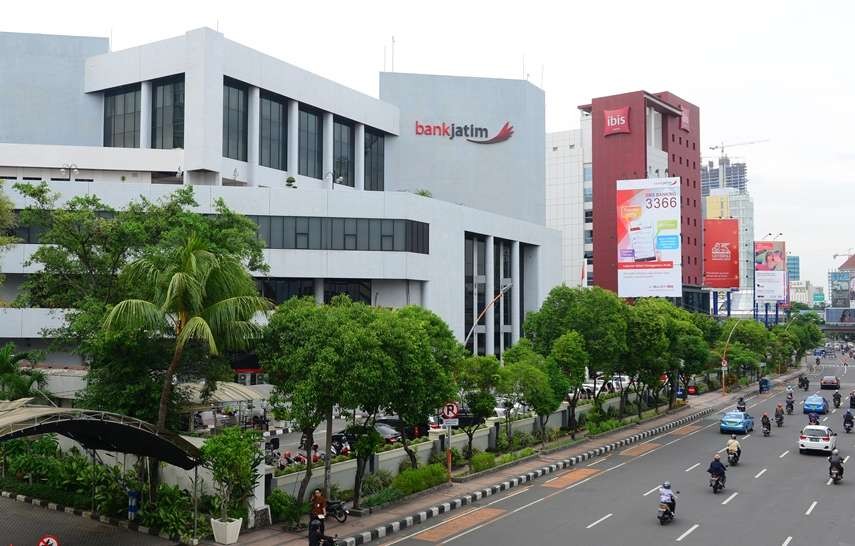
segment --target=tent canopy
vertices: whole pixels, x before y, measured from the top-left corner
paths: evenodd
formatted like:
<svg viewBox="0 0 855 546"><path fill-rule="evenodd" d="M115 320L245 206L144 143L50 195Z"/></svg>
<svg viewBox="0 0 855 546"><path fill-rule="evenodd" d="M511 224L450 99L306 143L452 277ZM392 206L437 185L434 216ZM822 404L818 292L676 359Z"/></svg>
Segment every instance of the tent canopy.
<svg viewBox="0 0 855 546"><path fill-rule="evenodd" d="M184 469L190 469L202 463L199 449L178 435L158 432L153 425L137 419L113 413L81 409L28 405L31 399L13 401L0 401L0 441L47 433L60 434L74 440L87 449L122 452L144 457L152 457Z"/></svg>
<svg viewBox="0 0 855 546"><path fill-rule="evenodd" d="M247 386L232 382L227 382L217 381L215 390L211 392L208 401L212 403L226 403L260 401L266 398L264 395ZM204 387L204 383L183 383L182 387L189 391L191 403L196 405L203 404L202 394Z"/></svg>

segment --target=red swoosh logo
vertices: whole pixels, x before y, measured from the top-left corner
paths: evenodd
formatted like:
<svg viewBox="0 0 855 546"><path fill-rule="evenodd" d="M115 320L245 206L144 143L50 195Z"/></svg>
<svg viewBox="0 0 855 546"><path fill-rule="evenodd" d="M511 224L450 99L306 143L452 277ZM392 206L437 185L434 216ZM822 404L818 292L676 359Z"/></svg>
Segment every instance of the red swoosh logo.
<svg viewBox="0 0 855 546"><path fill-rule="evenodd" d="M505 123L497 134L493 137L487 140L481 140L465 139L468 141L473 143L482 144L491 144L506 141L512 136L514 131L513 126L509 122L505 122Z"/></svg>

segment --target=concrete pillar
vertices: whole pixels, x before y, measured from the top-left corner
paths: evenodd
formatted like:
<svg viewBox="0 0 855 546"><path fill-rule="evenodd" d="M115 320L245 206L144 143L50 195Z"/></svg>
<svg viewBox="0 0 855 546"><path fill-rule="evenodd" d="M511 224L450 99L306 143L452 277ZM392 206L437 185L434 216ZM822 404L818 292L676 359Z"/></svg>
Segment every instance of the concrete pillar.
<svg viewBox="0 0 855 546"><path fill-rule="evenodd" d="M520 249L518 241L513 241L511 252L511 276L512 280L511 293L511 314L512 336L512 342L515 343L519 340L521 331L520 316L520 290L522 289L520 275Z"/></svg>
<svg viewBox="0 0 855 546"><path fill-rule="evenodd" d="M486 300L488 304L495 297L496 291L494 284L494 278L495 274L494 267L494 237L489 235L486 239L485 265L486 285L485 289L486 293ZM494 339L495 330L494 325L496 306L490 306L485 315L486 326L485 339L485 351L487 355L495 354Z"/></svg>
<svg viewBox="0 0 855 546"><path fill-rule="evenodd" d="M324 112L322 117L323 137L323 180L331 182L330 189L334 189L335 174L332 173L334 166L334 153L333 114L329 112Z"/></svg>
<svg viewBox="0 0 855 546"><path fill-rule="evenodd" d="M293 100L289 100L287 106L287 136L286 165L288 174L296 177L299 170L298 166L299 156L299 103Z"/></svg>
<svg viewBox="0 0 855 546"><path fill-rule="evenodd" d="M355 189L360 191L364 190L364 173L364 156L365 134L365 127L362 123L355 126L355 151L354 165L355 181Z"/></svg>
<svg viewBox="0 0 855 546"><path fill-rule="evenodd" d="M140 124L140 134L139 147L144 149L151 148L152 142L152 114L153 108L152 85L151 81L144 81L141 83Z"/></svg>
<svg viewBox="0 0 855 546"><path fill-rule="evenodd" d="M247 157L248 166L247 173L247 185L252 186L258 185L256 178L259 162L260 121L260 89L257 87L249 87L248 115L247 132L248 130Z"/></svg>
<svg viewBox="0 0 855 546"><path fill-rule="evenodd" d="M427 309L430 309L430 299L431 281L421 281L421 306Z"/></svg>
<svg viewBox="0 0 855 546"><path fill-rule="evenodd" d="M324 284L324 278L316 278L314 281L314 292L316 304L320 305L324 304L324 293L325 289Z"/></svg>
<svg viewBox="0 0 855 546"><path fill-rule="evenodd" d="M473 324L469 327L472 332L471 336L472 344L472 355L478 356L477 330L479 311L478 307L478 250L477 239L473 241L472 249L473 255L473 294L472 301L467 303L472 307Z"/></svg>

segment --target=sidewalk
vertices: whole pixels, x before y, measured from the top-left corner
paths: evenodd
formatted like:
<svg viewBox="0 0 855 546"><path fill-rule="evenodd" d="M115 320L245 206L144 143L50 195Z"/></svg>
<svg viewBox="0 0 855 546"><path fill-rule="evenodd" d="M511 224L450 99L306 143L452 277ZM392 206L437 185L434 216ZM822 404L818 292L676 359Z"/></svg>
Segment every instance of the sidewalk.
<svg viewBox="0 0 855 546"><path fill-rule="evenodd" d="M642 423L593 439L587 440L564 450L557 451L465 483L454 483L450 487L417 498L410 502L394 505L365 517L350 517L343 525L331 520L327 525L327 534L343 538L361 535L381 527L388 526L397 527L392 522L397 522L420 512L430 513L432 508L444 505L451 506L462 497L514 480L532 472L532 479L542 475L541 469L545 466L576 458L589 458L589 452L599 449L604 453L611 450L612 444L630 439L643 431L651 431L705 410L711 411L715 408L733 403L739 395L747 395L746 388L736 392L723 395L720 391L710 392L691 398L691 405ZM238 544L242 546L294 546L307 544L306 533L284 532L280 524L272 527L243 534ZM770 380L774 387L797 376L799 371ZM751 390L756 393L756 386ZM479 498L483 495L474 494Z"/></svg>

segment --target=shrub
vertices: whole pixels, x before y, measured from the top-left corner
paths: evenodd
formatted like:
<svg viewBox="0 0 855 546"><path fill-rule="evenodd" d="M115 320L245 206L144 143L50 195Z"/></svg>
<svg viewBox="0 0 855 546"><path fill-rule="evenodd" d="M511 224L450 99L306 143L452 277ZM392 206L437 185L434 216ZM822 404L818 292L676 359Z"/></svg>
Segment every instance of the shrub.
<svg viewBox="0 0 855 546"><path fill-rule="evenodd" d="M616 419L607 419L600 422L590 422L587 428L589 435L594 435L601 434L619 427L624 423Z"/></svg>
<svg viewBox="0 0 855 546"><path fill-rule="evenodd" d="M241 511L247 497L251 494L259 478L257 467L263 459L258 447L260 434L255 431L247 431L234 427L226 429L206 441L200 449L206 466L210 468L219 493L224 500L220 519L227 520L232 509Z"/></svg>
<svg viewBox="0 0 855 546"><path fill-rule="evenodd" d="M461 452L458 448L451 448L452 462L452 466L455 467L463 465L465 463L465 459ZM473 447L473 453L475 450ZM445 458L442 459L445 461Z"/></svg>
<svg viewBox="0 0 855 546"><path fill-rule="evenodd" d="M409 458L410 457L407 457L400 462L398 470L399 473L405 470L411 469L412 468L412 464Z"/></svg>
<svg viewBox="0 0 855 546"><path fill-rule="evenodd" d="M404 496L400 491L393 487L388 487L383 489L377 493L365 499L360 504L365 507L370 507L377 506L389 503L399 499Z"/></svg>
<svg viewBox="0 0 855 546"><path fill-rule="evenodd" d="M191 537L193 529L193 510L192 499L189 493L176 486L160 484L157 491L157 504L147 503L141 512L141 523L148 527L156 529L172 537L177 537L182 540L186 540ZM200 518L200 523L204 523L204 518Z"/></svg>
<svg viewBox="0 0 855 546"><path fill-rule="evenodd" d="M392 482L392 477L390 472L381 469L374 473L366 475L363 479L361 486L361 492L363 496L370 496L375 494L388 487Z"/></svg>
<svg viewBox="0 0 855 546"><path fill-rule="evenodd" d="M496 457L491 453L480 453L472 457L471 463L473 472L480 472L492 468L496 465Z"/></svg>
<svg viewBox="0 0 855 546"><path fill-rule="evenodd" d="M539 441L532 434L525 432L518 432L513 435L511 442L511 449L516 450L535 444Z"/></svg>
<svg viewBox="0 0 855 546"><path fill-rule="evenodd" d="M530 456L535 453L534 448L528 447L516 452L508 453L500 456L495 460L495 464L498 465L506 464L515 460Z"/></svg>
<svg viewBox="0 0 855 546"><path fill-rule="evenodd" d="M444 465L432 464L416 469L406 470L395 477L391 484L392 488L396 489L406 496L444 483L449 479Z"/></svg>
<svg viewBox="0 0 855 546"><path fill-rule="evenodd" d="M501 452L507 451L510 445L506 431L507 430L503 427L498 430L496 441L496 451Z"/></svg>
<svg viewBox="0 0 855 546"><path fill-rule="evenodd" d="M309 503L305 502L300 505L295 498L280 490L274 489L268 496L266 500L270 507L273 522L283 522L292 527L296 526L303 514L308 513L309 509Z"/></svg>

